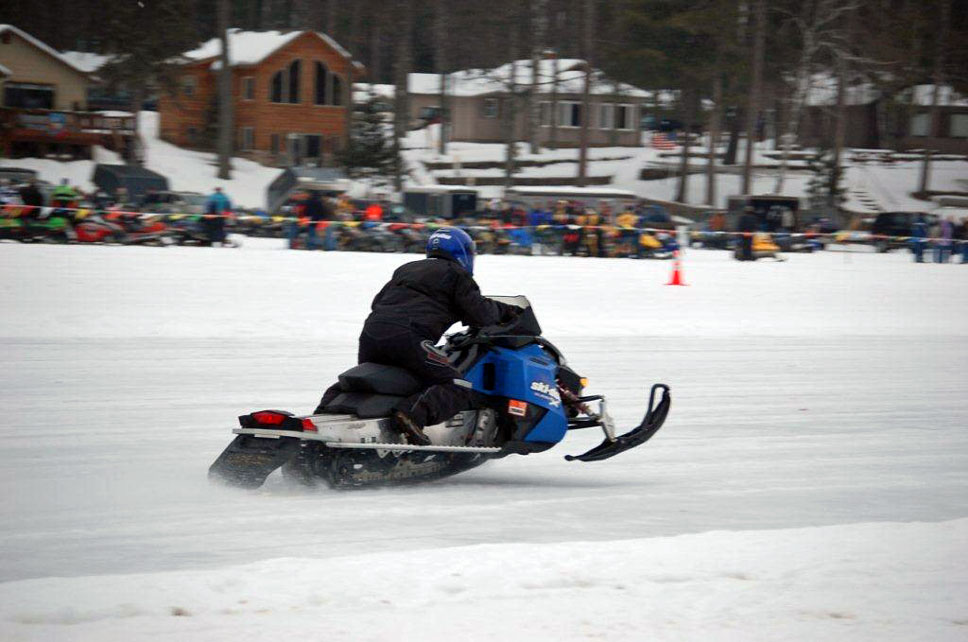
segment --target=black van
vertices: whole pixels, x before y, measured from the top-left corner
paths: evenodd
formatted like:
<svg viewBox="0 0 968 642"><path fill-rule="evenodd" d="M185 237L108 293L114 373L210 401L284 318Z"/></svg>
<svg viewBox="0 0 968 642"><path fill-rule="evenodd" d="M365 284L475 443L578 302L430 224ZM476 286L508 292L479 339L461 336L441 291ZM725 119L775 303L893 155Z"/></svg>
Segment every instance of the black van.
<svg viewBox="0 0 968 642"><path fill-rule="evenodd" d="M877 215L871 227L871 233L876 236L884 236L893 238L874 238L874 246L878 252L886 252L893 249L907 246L908 242L897 237L910 237L912 233L914 224L919 217L923 217L928 228L937 221L935 217L924 212L896 211L894 212L883 212Z"/></svg>

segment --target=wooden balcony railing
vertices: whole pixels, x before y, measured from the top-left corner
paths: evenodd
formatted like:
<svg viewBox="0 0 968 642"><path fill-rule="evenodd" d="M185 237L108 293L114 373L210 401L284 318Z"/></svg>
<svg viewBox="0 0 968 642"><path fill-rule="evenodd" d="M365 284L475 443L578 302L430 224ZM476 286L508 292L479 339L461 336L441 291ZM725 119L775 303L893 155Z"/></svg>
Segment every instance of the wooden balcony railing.
<svg viewBox="0 0 968 642"><path fill-rule="evenodd" d="M15 140L27 139L34 140L51 140L66 139L79 142L88 140L94 142L106 136L134 137L135 133L135 120L133 115L114 115L110 113L11 108L4 107L0 109L0 137Z"/></svg>

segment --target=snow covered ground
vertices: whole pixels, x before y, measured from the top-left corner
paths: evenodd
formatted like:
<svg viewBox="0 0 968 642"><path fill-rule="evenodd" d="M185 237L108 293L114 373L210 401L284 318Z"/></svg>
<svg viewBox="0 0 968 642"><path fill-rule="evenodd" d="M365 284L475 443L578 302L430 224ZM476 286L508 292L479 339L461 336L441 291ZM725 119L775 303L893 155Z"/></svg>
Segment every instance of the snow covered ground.
<svg viewBox="0 0 968 642"><path fill-rule="evenodd" d="M595 391L607 393L619 426L638 423L650 382L665 381L674 389L671 418L651 443L606 462L586 464L562 460L597 443L599 435L578 433L548 453L500 460L454 478L414 488L348 492L292 488L274 475L263 490L251 493L209 486L205 469L228 442L236 414L266 406L308 412L336 373L353 363L356 336L371 298L403 255L291 252L280 241L251 239L240 249L0 245L0 405L5 413L0 429L0 640L441 640L465 639L610 640L964 640L968 624L968 447L965 363L968 356L968 270L958 265L913 264L908 254L830 253L791 256L785 263L731 261L725 252L689 251L685 264L686 288L666 287L668 262L534 257L479 257L478 273L484 292L528 294L546 332Z"/></svg>
<svg viewBox="0 0 968 642"><path fill-rule="evenodd" d="M849 149L845 155L845 208L854 212L874 211L868 205L873 202L884 211L901 210L925 211L934 209L935 204L911 198L909 194L917 189L921 164L916 160L901 161L886 165L875 162L853 163ZM676 200L679 179L674 177L648 181L640 180L641 170L647 168L667 169L673 173L680 164L675 152L660 151L647 144L642 147L602 147L589 150L589 176L611 176L611 187L631 191L640 196L667 201ZM405 155L414 171L414 182L433 183L443 176L486 177L503 176L503 169L451 169L426 171L422 162L446 162L503 161L506 152L504 144L450 143L446 156L437 154L435 146L438 124L409 134ZM530 154L527 144L519 143L517 151L518 160L563 161L539 167L523 167L518 174L523 177L572 177L577 175L578 149L542 150L541 154ZM753 156L754 165L752 194L774 194L779 160L774 157L773 141L757 143ZM935 160L932 165L931 189L937 191L968 191L968 162L961 160ZM717 207L726 208L728 196L742 193L742 165L722 169L716 179ZM787 174L782 193L789 196L806 196L811 173L804 170L791 169ZM706 203L706 179L704 173L689 176L686 201L691 204ZM501 186L477 186L481 195L487 198L500 197L504 192ZM694 168L705 168L705 158L697 157L689 161ZM737 158L743 159L745 141L740 141ZM693 154L706 154L704 146L695 146ZM650 134L646 133L643 139L650 140Z"/></svg>

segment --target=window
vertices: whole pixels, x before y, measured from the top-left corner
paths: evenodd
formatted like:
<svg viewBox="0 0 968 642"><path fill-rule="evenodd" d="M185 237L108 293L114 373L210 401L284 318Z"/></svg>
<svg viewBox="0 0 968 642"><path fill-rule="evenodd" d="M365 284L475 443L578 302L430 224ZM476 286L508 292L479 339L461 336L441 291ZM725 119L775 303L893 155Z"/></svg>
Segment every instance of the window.
<svg viewBox="0 0 968 642"><path fill-rule="evenodd" d="M599 117L598 121L600 129L612 129L614 126L614 122L613 118L615 111L614 109L615 105L608 103L603 103L599 105Z"/></svg>
<svg viewBox="0 0 968 642"><path fill-rule="evenodd" d="M53 109L54 103L54 89L50 86L25 83L6 83L4 87L4 106L16 108L41 109Z"/></svg>
<svg viewBox="0 0 968 642"><path fill-rule="evenodd" d="M332 104L338 106L343 105L343 83L341 78L333 73L332 78Z"/></svg>
<svg viewBox="0 0 968 642"><path fill-rule="evenodd" d="M962 113L958 114L951 114L949 126L949 136L953 138L964 138L968 137L968 114Z"/></svg>
<svg viewBox="0 0 968 642"><path fill-rule="evenodd" d="M240 127L240 151L250 151L254 149L254 127Z"/></svg>
<svg viewBox="0 0 968 642"><path fill-rule="evenodd" d="M242 91L243 99L248 100L254 100L254 87L255 85L253 77L242 77Z"/></svg>
<svg viewBox="0 0 968 642"><path fill-rule="evenodd" d="M284 102L283 97L283 77L284 73L283 71L279 71L272 76L270 83L270 101L274 103L280 103Z"/></svg>
<svg viewBox="0 0 968 642"><path fill-rule="evenodd" d="M187 133L188 139L190 144L196 144L198 136L197 129L194 127L187 127Z"/></svg>
<svg viewBox="0 0 968 642"><path fill-rule="evenodd" d="M482 105L482 116L486 118L497 118L499 114L499 103L497 99L493 98L484 98Z"/></svg>
<svg viewBox="0 0 968 642"><path fill-rule="evenodd" d="M328 74L326 66L320 62L315 62L315 97L314 104L319 105L323 105L327 104L327 94Z"/></svg>
<svg viewBox="0 0 968 642"><path fill-rule="evenodd" d="M322 135L308 134L303 137L303 148L305 151L305 157L312 159L317 159L320 157L322 149Z"/></svg>
<svg viewBox="0 0 968 642"><path fill-rule="evenodd" d="M582 123L582 103L571 101L561 101L559 104L559 124L563 127L581 127Z"/></svg>
<svg viewBox="0 0 968 642"><path fill-rule="evenodd" d="M295 60L289 65L288 94L288 102L293 104L300 103L300 77L301 63L299 60Z"/></svg>
<svg viewBox="0 0 968 642"><path fill-rule="evenodd" d="M182 79L182 91L185 96L194 96L197 85L197 80L195 76L183 76Z"/></svg>
<svg viewBox="0 0 968 642"><path fill-rule="evenodd" d="M620 104L615 106L615 124L618 129L627 130L635 129L633 120L634 106L630 104Z"/></svg>
<svg viewBox="0 0 968 642"><path fill-rule="evenodd" d="M270 151L274 156L280 152L280 138L279 134L271 134L270 139Z"/></svg>
<svg viewBox="0 0 968 642"><path fill-rule="evenodd" d="M288 67L273 74L270 81L270 89L269 96L270 102L277 103L285 103L296 104L300 102L300 93L301 61L295 60Z"/></svg>
<svg viewBox="0 0 968 642"><path fill-rule="evenodd" d="M910 122L910 136L923 137L929 136L931 120L930 113L920 113L911 117Z"/></svg>

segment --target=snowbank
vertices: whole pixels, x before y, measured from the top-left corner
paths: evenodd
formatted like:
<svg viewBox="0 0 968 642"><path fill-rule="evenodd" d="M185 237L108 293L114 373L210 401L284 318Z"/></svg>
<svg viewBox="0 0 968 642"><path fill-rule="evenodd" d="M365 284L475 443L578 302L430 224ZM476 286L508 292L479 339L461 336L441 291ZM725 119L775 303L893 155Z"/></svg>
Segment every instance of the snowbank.
<svg viewBox="0 0 968 642"><path fill-rule="evenodd" d="M192 191L208 194L217 186L222 187L235 205L249 208L266 207L266 188L281 173L280 169L267 167L255 162L236 157L232 159L231 180L217 179L217 156L213 153L189 151L158 139L159 116L158 112L141 111L139 119L140 132L146 148L146 167L167 177L171 189L181 191Z"/></svg>
<svg viewBox="0 0 968 642"><path fill-rule="evenodd" d="M31 580L0 585L0 631L6 639L33 640L179 639L184 641L257 639L398 640L450 641L454 639L615 640L820 640L963 640L968 621L963 606L968 584L968 560L963 553L968 537L968 519L939 523L877 523L790 530L724 532L599 543L506 544L366 555L318 560L297 557L313 537L296 537L298 543L267 542L265 546L294 555L218 570Z"/></svg>

